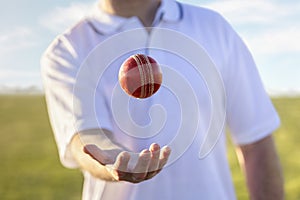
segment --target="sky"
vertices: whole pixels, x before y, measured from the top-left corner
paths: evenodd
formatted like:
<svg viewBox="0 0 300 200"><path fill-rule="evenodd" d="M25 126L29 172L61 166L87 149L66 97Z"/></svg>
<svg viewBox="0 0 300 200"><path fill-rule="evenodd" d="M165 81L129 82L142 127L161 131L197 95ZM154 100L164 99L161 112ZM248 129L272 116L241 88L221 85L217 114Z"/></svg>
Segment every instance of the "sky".
<svg viewBox="0 0 300 200"><path fill-rule="evenodd" d="M276 94L280 93L289 94L300 93L300 0L253 0L249 1L243 0L180 0L183 2L194 4L213 9L220 13L228 20L243 39L251 51L256 62L264 84L267 90L271 94ZM17 86L21 87L36 86L42 88L42 83L40 75L40 58L43 52L54 38L77 21L84 16L96 0L45 0L41 1L31 0L14 0L6 1L0 0L1 4L0 11L1 15L0 26L0 86Z"/></svg>

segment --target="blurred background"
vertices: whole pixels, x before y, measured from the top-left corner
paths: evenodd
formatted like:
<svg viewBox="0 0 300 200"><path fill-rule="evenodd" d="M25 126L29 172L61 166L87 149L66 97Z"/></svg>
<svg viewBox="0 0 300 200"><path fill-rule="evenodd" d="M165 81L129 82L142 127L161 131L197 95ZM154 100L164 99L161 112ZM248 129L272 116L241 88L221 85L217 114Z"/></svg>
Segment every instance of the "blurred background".
<svg viewBox="0 0 300 200"><path fill-rule="evenodd" d="M0 41L0 135L0 199L80 199L81 195L82 178L80 170L71 170L63 168L59 161L56 146L48 120L40 74L40 56L54 38L59 34L82 18L94 4L96 0L64 0L46 0L38 2L33 0L11 1L1 1ZM282 120L282 125L275 134L276 143L278 147L284 171L286 182L285 186L287 199L300 199L300 150L299 146L300 138L298 133L300 126L300 2L296 0L281 1L277 0L254 0L250 1L236 0L213 0L209 1L191 0L180 0L184 2L194 4L213 9L221 13L229 21L242 37L252 52L266 89L272 98ZM228 155L233 173L238 199L248 199L245 183L241 170L238 165L233 146L229 139L228 146Z"/></svg>

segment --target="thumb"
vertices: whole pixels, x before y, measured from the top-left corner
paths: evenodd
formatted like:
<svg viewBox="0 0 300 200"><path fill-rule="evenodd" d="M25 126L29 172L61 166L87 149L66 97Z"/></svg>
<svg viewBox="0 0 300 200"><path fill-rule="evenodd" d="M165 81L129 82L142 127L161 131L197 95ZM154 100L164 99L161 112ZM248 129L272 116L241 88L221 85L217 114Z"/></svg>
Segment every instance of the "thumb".
<svg viewBox="0 0 300 200"><path fill-rule="evenodd" d="M97 146L93 144L89 144L84 146L83 151L97 161L101 164L103 165L112 164L114 163L114 161L108 153L102 150Z"/></svg>

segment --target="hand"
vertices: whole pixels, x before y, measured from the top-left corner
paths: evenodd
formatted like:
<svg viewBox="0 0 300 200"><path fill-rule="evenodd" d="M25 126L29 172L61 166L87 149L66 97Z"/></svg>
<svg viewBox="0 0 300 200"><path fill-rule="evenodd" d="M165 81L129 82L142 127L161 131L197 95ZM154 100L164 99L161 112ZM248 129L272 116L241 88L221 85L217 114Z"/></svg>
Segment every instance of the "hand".
<svg viewBox="0 0 300 200"><path fill-rule="evenodd" d="M170 154L171 150L168 146L161 149L159 145L154 143L150 146L149 150L145 149L138 154L119 150L102 150L95 145L91 144L84 146L84 152L88 154L97 161L101 164L105 166L107 170L116 181L125 181L133 183L138 183L152 178L157 175L166 164ZM131 162L132 167L129 166Z"/></svg>

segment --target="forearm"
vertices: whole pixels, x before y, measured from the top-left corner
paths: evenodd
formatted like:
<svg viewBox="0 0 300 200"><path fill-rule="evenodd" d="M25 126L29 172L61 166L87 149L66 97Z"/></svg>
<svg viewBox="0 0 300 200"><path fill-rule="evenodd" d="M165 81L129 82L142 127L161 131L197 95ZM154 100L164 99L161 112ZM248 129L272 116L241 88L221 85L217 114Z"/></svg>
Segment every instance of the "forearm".
<svg viewBox="0 0 300 200"><path fill-rule="evenodd" d="M77 162L81 168L82 169L89 172L94 176L101 179L108 181L113 181L114 179L111 175L107 170L107 168L89 155L85 152L84 153L84 148L86 144L94 144L105 150L108 150L115 151L117 155L121 150L118 146L114 144L108 136L109 134L111 134L104 130L104 132L100 133L99 130L93 129L95 130L90 130L76 134L73 138L71 142L70 147L72 154Z"/></svg>
<svg viewBox="0 0 300 200"><path fill-rule="evenodd" d="M269 136L253 144L242 146L239 149L239 159L241 164L244 169L247 179L247 184L249 189L250 195L250 199L257 200L267 200L265 199L279 200L284 199L283 178L282 172L279 160L272 137L273 136Z"/></svg>

